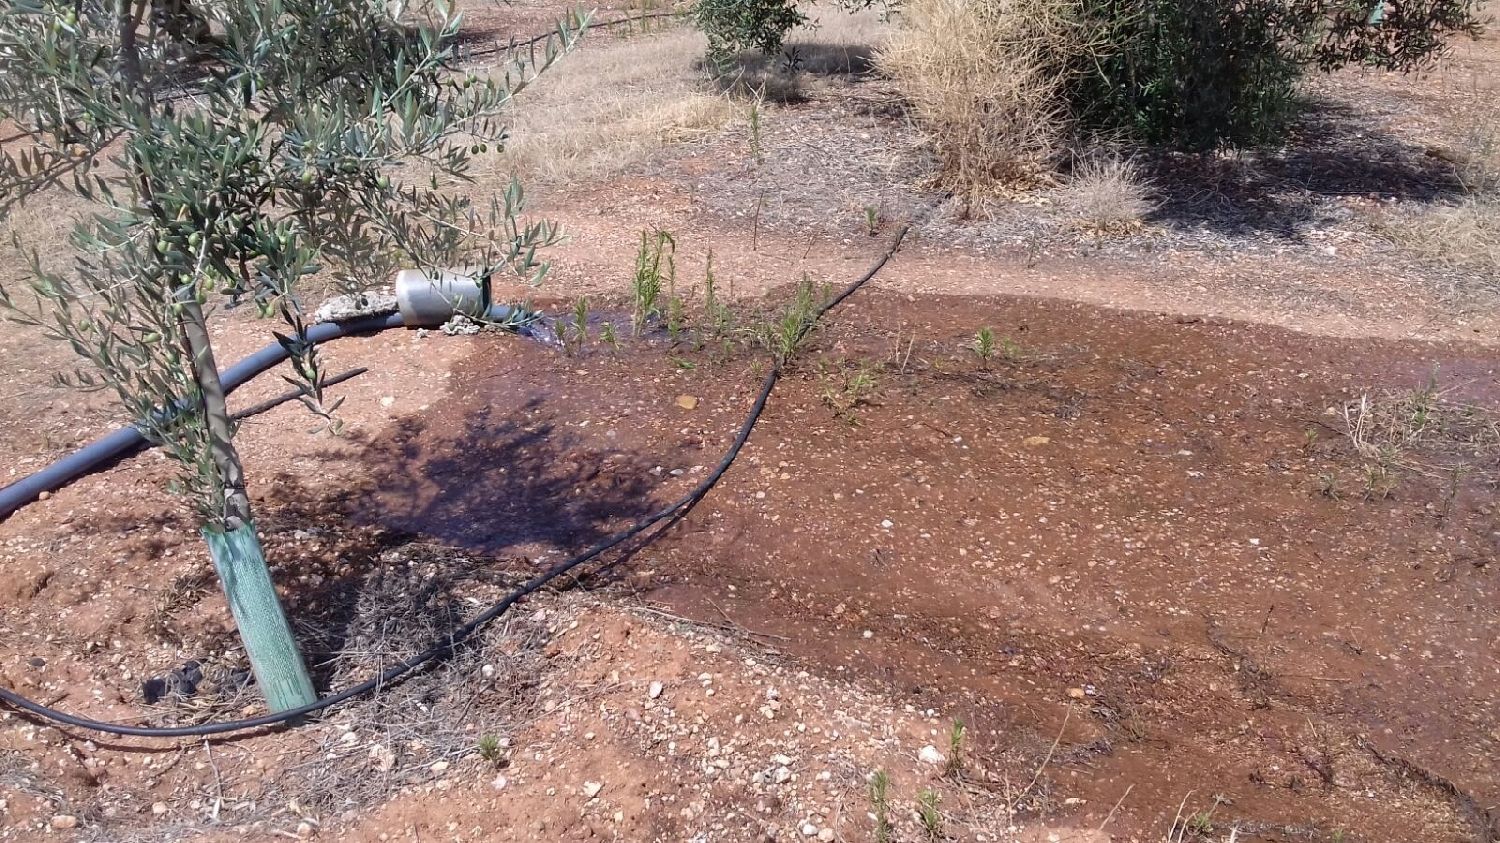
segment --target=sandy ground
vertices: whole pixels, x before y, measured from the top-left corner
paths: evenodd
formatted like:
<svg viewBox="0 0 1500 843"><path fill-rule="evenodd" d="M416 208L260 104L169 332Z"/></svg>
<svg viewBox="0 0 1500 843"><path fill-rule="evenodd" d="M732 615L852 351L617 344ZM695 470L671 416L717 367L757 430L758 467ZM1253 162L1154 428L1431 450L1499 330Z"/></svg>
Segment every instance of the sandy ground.
<svg viewBox="0 0 1500 843"><path fill-rule="evenodd" d="M677 236L680 290L694 290L708 261L746 309L804 275L837 284L858 275L899 224L915 221L911 242L869 288L842 310L777 396L745 459L694 515L581 590L539 598L447 672L300 730L217 744L100 741L0 714L0 838L116 840L308 837L363 839L875 840L882 811L899 841L925 838L918 803L930 788L942 834L958 840L1157 840L1192 817L1199 840L1493 840L1498 783L1495 453L1468 416L1415 447L1391 495L1365 499L1368 466L1342 433L1342 408L1362 394L1410 393L1437 367L1446 399L1491 419L1500 398L1493 282L1403 253L1370 226L1390 208L1445 200L1399 188L1389 165L1352 191L1294 187L1297 162L1263 165L1299 212L1296 225L1241 227L1178 215L1119 242L1068 234L1042 207L964 223L922 189L908 126L892 116L878 79L816 79L807 101L769 109L758 162L741 123L662 148L607 184L539 187L534 208L567 229L544 301L588 294L601 318L615 319L642 229L668 228ZM754 352L672 347L660 336L568 357L511 338L398 334L343 340L328 349L332 370L372 368L346 385L345 438L306 435L307 418L288 406L248 422L240 438L267 547L325 682L342 681L436 632L369 596L391 571L443 585L427 597L464 617L525 573L627 522L692 482L726 443L757 379ZM190 522L162 487L170 468L150 453L72 485L0 524L0 682L50 703L106 719L140 718L140 683L192 658L233 667L242 660ZM108 397L60 389L49 376L72 365L66 350L25 329L0 334L0 478L24 475L118 422ZM1465 84L1493 84L1500 49L1492 36L1424 80L1350 74L1321 87L1416 152L1444 142ZM222 358L235 359L265 343L267 325L243 313L220 313L213 328ZM356 657L337 642L388 614L394 631ZM476 34L549 18L550 4L522 4L518 18L472 19ZM1015 347L987 363L964 348L988 325ZM208 711L150 711L152 719L222 716L254 702L232 695ZM280 390L264 378L235 399L241 406ZM456 558L475 570L450 578L422 573ZM891 777L883 810L869 788L877 769ZM877 386L849 393L860 372Z"/></svg>

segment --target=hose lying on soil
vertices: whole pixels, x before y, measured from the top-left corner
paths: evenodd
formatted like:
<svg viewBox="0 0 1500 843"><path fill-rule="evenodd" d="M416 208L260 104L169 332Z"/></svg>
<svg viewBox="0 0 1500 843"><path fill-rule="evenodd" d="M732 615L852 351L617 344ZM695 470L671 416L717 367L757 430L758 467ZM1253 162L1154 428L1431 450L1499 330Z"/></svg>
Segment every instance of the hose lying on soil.
<svg viewBox="0 0 1500 843"><path fill-rule="evenodd" d="M425 650L360 683L300 707L250 718L175 727L146 727L100 721L73 715L45 706L4 688L0 688L0 701L30 715L62 725L114 735L155 738L194 737L223 734L284 724L380 689L426 665L449 656L478 631L547 584L663 522L684 515L719 483L745 446L783 372L783 361L774 362L764 379L757 396L728 450L709 474L690 491L661 510L531 578L465 624L446 634ZM798 343L824 316L874 277L897 251L910 228L903 225L885 251L866 272L818 308L800 330L796 338ZM269 347L231 370L241 374L249 362L268 355ZM261 371L280 361L264 364ZM647 542L662 534L658 530Z"/></svg>
<svg viewBox="0 0 1500 843"><path fill-rule="evenodd" d="M139 427L127 426L114 431L57 460L40 471L0 488L0 520L5 519L23 506L37 499L44 492L52 492L85 475L150 446ZM406 325L405 318L398 312L343 321L319 323L308 329L306 337L310 343L320 343L343 337L372 333ZM288 351L278 343L272 343L225 370L221 376L225 392L229 393L290 357ZM514 319L515 309L497 305L489 312L489 318L499 324Z"/></svg>

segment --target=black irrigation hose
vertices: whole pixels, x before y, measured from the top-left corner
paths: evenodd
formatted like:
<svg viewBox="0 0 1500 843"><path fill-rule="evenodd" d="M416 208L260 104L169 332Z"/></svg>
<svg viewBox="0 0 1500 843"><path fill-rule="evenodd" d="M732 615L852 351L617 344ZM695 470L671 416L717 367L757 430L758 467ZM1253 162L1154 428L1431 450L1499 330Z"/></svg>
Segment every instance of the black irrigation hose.
<svg viewBox="0 0 1500 843"><path fill-rule="evenodd" d="M732 443L713 471L688 493L665 508L530 579L495 604L420 653L359 684L297 708L250 718L176 727L144 727L93 720L53 709L1 687L0 700L21 711L62 725L120 736L159 738L200 737L280 725L374 691L434 661L449 656L473 634L552 581L649 530L652 526L686 513L715 487L741 452L763 412L783 370L781 361L774 362L766 376L758 395ZM865 273L816 310L797 335L798 342L830 311L872 279L897 251L910 228L903 225L886 250Z"/></svg>
<svg viewBox="0 0 1500 843"><path fill-rule="evenodd" d="M460 48L457 53L459 59L471 59L504 52L513 52L521 48L529 47L558 36L558 31L550 30L522 40L513 40L506 42L496 42L492 45L466 50ZM653 11L597 22L590 21L584 31L604 29L657 19L684 17L692 13L692 8Z"/></svg>

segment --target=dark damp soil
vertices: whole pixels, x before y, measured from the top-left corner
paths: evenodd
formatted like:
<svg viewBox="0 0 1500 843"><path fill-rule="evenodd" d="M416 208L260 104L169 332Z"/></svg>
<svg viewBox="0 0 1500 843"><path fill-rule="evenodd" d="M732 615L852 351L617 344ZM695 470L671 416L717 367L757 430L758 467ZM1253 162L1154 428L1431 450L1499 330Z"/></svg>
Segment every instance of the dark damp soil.
<svg viewBox="0 0 1500 843"><path fill-rule="evenodd" d="M808 670L846 678L967 722L974 755L989 771L1045 769L1030 809L1089 825L1111 813L1115 833L1149 834L1184 805L1242 840L1493 840L1500 789L1500 604L1497 593L1500 355L1478 347L1322 339L1269 328L1029 299L902 296L868 291L849 301L782 382L742 458L703 503L656 542L595 579L704 622L741 626ZM764 367L752 353L656 340L612 349L594 341L573 357L505 338L482 339L444 398L364 447L365 488L339 504L365 523L540 564L582 547L681 494L715 463L747 408ZM1344 412L1368 393L1372 436L1410 422L1413 396L1425 396L1442 418L1394 449L1356 451ZM972 783L977 799L1025 787L996 775ZM985 361L969 349L980 326L993 327L996 351Z"/></svg>

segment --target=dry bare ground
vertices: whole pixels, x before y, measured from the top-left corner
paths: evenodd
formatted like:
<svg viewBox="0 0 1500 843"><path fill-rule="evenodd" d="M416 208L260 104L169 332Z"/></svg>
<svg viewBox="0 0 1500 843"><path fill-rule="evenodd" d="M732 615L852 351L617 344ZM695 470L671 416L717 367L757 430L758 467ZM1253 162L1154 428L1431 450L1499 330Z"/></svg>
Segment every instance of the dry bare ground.
<svg viewBox="0 0 1500 843"><path fill-rule="evenodd" d="M794 35L787 69L759 67L795 94L753 105L702 83L699 37L673 24L648 33L603 30L517 105L516 143L477 174L480 194L523 176L534 207L569 230L547 289L516 292L560 311L587 294L602 320L618 319L641 230L675 233L679 290L697 315L708 261L748 323L762 296L803 276L836 284L857 274L900 223L915 222L909 246L825 334L781 395L747 459L694 517L606 574L527 604L447 665L300 729L225 742L109 742L0 714L0 839L833 840L893 840L1489 840L1500 790L1496 641L1497 314L1492 145L1500 44L1492 34L1421 79L1352 72L1312 83L1318 101L1295 145L1275 153L1194 159L1084 150L1071 177L980 212L936 193L931 148L872 57L891 32L878 18L821 11L821 26ZM323 687L338 687L419 647L532 571L668 498L716 459L755 379L757 355L650 338L612 350L596 330L578 358L502 340L379 335L330 347L333 368L373 367L347 385L348 437L312 438L290 407L247 423L242 438L268 547ZM82 481L0 524L0 682L58 706L108 719L205 720L254 708L228 618L189 524L159 485L166 467L148 454ZM30 472L116 422L108 398L62 391L48 377L71 364L65 351L24 330L0 333L0 480ZM563 7L533 0L472 15L476 41L534 31ZM59 202L33 206L7 224L55 260L67 254L58 232L81 208ZM139 690L194 659L215 677L201 692L147 709ZM219 313L215 338L231 360L262 344L265 327L243 313ZM982 327L1000 335L990 357L971 350ZM260 382L241 401L277 391Z"/></svg>

